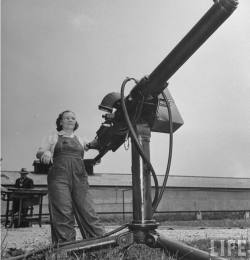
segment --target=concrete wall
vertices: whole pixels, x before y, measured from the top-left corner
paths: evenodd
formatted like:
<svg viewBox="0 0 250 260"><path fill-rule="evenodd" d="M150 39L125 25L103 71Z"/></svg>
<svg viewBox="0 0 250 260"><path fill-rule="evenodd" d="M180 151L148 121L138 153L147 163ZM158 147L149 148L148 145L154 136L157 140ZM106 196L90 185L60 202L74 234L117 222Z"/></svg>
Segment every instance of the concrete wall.
<svg viewBox="0 0 250 260"><path fill-rule="evenodd" d="M168 188L164 193L161 201L158 207L157 211L165 212L172 211L246 211L250 211L250 189L200 189L188 188ZM127 187L103 187L99 186L95 187L91 186L90 189L95 205L96 211L101 213L106 212L123 212L123 193L124 195L124 202L125 212L132 212L132 191ZM48 213L48 199L45 195L43 206L43 213ZM6 204L3 200L2 202L1 209L1 214L5 214ZM152 191L152 199L154 195L154 191Z"/></svg>
<svg viewBox="0 0 250 260"><path fill-rule="evenodd" d="M215 190L207 189L193 189L169 188L164 193L161 201L158 207L157 211L230 211L250 210L250 190L231 190L221 189ZM100 188L93 190L92 188L91 190L96 206L97 211L123 212L123 192L125 197L124 201L125 211L132 211L132 191L130 190L118 188ZM152 193L152 199L154 195L154 190Z"/></svg>

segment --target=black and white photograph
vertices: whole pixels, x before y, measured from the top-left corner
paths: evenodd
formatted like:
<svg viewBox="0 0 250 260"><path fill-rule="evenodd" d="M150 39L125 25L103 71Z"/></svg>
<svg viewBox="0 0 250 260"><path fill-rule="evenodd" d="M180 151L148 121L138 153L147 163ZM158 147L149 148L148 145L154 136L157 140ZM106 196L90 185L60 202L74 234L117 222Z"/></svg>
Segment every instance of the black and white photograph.
<svg viewBox="0 0 250 260"><path fill-rule="evenodd" d="M125 0L1 0L1 223L1 259L11 260L98 259L114 260L151 259L159 260L250 259L250 18L250 1L246 0Z"/></svg>

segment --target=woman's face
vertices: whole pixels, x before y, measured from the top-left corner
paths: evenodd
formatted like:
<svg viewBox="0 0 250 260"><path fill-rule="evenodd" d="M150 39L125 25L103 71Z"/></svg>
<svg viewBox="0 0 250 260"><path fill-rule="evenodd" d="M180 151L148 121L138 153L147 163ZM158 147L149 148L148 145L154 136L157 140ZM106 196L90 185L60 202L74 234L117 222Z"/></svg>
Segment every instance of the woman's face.
<svg viewBox="0 0 250 260"><path fill-rule="evenodd" d="M74 113L72 112L65 112L62 117L61 123L63 130L72 130L73 132L76 122L76 117Z"/></svg>

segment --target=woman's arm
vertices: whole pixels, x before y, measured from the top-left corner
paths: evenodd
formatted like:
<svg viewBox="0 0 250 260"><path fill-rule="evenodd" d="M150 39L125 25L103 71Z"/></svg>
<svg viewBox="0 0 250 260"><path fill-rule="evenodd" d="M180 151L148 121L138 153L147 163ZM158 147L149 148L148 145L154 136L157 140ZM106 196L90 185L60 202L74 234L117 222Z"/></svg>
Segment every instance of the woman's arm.
<svg viewBox="0 0 250 260"><path fill-rule="evenodd" d="M98 149L97 147L98 143L96 138L90 142L89 143L86 139L82 139L80 136L76 135L76 136L83 147L84 149L84 151L88 151L90 149Z"/></svg>
<svg viewBox="0 0 250 260"><path fill-rule="evenodd" d="M56 135L51 135L43 139L42 143L38 150L36 154L36 157L43 163L48 164L52 161L54 149L54 147L57 141L58 136Z"/></svg>

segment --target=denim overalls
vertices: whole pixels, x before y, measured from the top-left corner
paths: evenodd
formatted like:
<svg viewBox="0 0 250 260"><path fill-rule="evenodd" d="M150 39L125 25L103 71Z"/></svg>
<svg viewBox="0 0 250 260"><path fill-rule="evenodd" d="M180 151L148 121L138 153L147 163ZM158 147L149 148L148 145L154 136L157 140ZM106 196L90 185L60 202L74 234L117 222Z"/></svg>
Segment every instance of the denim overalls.
<svg viewBox="0 0 250 260"><path fill-rule="evenodd" d="M83 238L86 238L100 236L104 234L104 229L97 216L93 207L93 202L89 192L88 178L83 161L84 150L76 136L72 137L64 137L59 135L58 140L55 146L53 158L53 165L48 174L48 185L49 205L51 221L52 238L52 242L57 243L68 241L75 240L76 234L74 227L76 219Z"/></svg>

